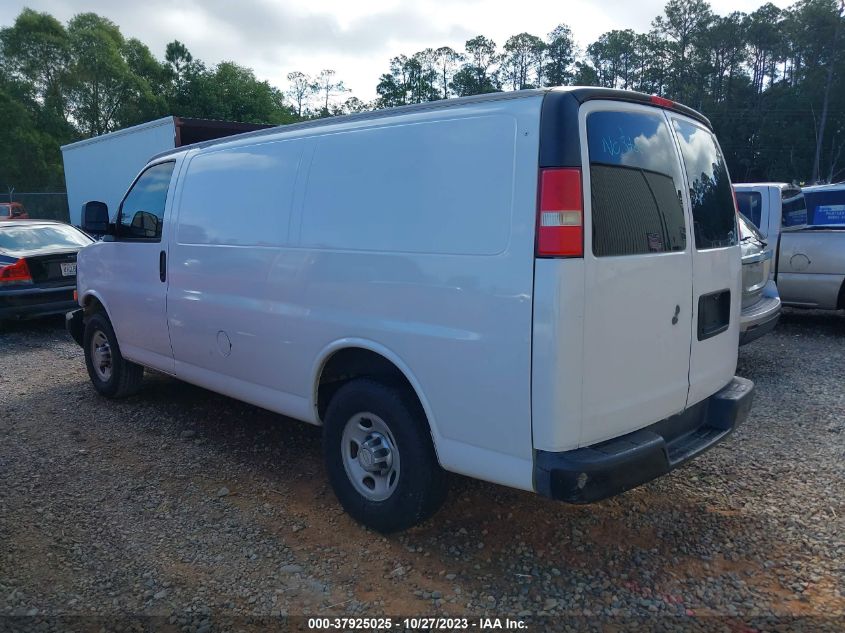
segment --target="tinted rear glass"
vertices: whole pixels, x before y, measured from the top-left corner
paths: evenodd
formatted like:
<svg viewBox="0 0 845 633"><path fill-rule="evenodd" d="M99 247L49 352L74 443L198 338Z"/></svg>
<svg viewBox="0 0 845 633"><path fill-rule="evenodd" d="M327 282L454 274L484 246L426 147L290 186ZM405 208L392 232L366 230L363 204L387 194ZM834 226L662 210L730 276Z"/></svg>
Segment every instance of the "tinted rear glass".
<svg viewBox="0 0 845 633"><path fill-rule="evenodd" d="M91 238L70 226L56 225L37 225L23 226L18 225L5 227L0 226L0 251L9 253L82 247L92 242Z"/></svg>
<svg viewBox="0 0 845 633"><path fill-rule="evenodd" d="M730 246L737 243L737 230L732 187L724 160L712 133L700 126L686 121L673 119L686 169L693 215L695 240L697 249L706 249Z"/></svg>
<svg viewBox="0 0 845 633"><path fill-rule="evenodd" d="M589 114L587 121L587 130L590 164L593 241L593 253L597 256L635 255L649 253L686 250L686 230L681 196L683 185L677 155L668 127L662 114L602 111Z"/></svg>
<svg viewBox="0 0 845 633"><path fill-rule="evenodd" d="M804 197L806 201L808 223L816 225L828 225L832 224L837 225L845 224L845 189L837 190L805 192Z"/></svg>
<svg viewBox="0 0 845 633"><path fill-rule="evenodd" d="M760 228L761 217L762 197L759 192L744 192L736 191L737 204L740 212L751 222L757 227Z"/></svg>

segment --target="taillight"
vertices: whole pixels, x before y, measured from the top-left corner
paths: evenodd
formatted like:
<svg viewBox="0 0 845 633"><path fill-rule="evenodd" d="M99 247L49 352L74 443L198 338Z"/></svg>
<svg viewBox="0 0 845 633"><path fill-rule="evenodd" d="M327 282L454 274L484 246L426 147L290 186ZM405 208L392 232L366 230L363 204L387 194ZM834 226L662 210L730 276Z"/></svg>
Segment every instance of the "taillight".
<svg viewBox="0 0 845 633"><path fill-rule="evenodd" d="M583 257L583 209L581 179L580 169L566 168L547 168L540 171L536 253L537 257Z"/></svg>
<svg viewBox="0 0 845 633"><path fill-rule="evenodd" d="M33 282L29 269L26 263L25 259L19 259L15 262L8 265L0 265L0 285L25 284L32 284Z"/></svg>
<svg viewBox="0 0 845 633"><path fill-rule="evenodd" d="M735 213L737 215L739 214L739 210L737 197L735 188L731 185L731 190L733 198Z"/></svg>

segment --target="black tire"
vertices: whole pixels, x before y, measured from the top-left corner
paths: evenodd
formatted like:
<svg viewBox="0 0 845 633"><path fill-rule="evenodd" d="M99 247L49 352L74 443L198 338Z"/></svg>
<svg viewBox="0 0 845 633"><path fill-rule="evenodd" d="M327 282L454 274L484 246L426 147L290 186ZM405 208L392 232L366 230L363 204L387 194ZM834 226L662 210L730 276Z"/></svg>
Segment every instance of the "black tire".
<svg viewBox="0 0 845 633"><path fill-rule="evenodd" d="M335 494L346 512L363 525L384 534L406 529L420 523L435 513L445 499L446 487L445 474L437 460L425 415L414 394L399 386L385 384L369 378L359 378L346 383L332 397L325 416L323 446L326 469ZM387 426L401 460L398 481L389 497L383 500L371 500L360 493L352 482L344 464L343 449L343 435L347 422L357 415L364 413L375 414Z"/></svg>
<svg viewBox="0 0 845 633"><path fill-rule="evenodd" d="M84 331L84 342L83 346L87 370L92 383L95 388L100 394L109 398L122 398L137 393L141 386L144 372L143 367L123 358L113 329L108 318L101 311L93 315L86 320ZM98 334L103 335L108 343L111 359L111 370L109 376L105 379L95 368L93 353L92 342Z"/></svg>

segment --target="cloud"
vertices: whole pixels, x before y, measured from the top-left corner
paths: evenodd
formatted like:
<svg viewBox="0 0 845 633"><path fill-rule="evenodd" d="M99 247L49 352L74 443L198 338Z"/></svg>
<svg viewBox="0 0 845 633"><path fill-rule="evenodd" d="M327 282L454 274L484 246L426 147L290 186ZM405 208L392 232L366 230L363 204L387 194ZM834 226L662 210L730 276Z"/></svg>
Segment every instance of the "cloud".
<svg viewBox="0 0 845 633"><path fill-rule="evenodd" d="M255 70L258 77L284 88L286 73L296 70L314 74L329 67L362 99L373 99L379 76L387 69L390 58L402 53L411 54L424 48L448 45L460 50L466 40L480 33L492 38L501 46L510 34L526 31L545 37L558 23L568 23L582 48L609 29L647 30L653 18L662 12L666 0L571 0L566 3L550 4L545 0L395 0L368 0L362 3L343 0L146 0L142 2L115 2L111 0L4 0L0 5L0 24L9 25L24 6L48 12L64 22L80 12L94 12L113 20L127 37L136 37L148 45L156 56L162 59L166 44L176 38L185 43L194 56L212 65L227 59ZM757 8L764 0L712 0L714 10L720 13ZM776 4L786 6L792 0L775 0Z"/></svg>

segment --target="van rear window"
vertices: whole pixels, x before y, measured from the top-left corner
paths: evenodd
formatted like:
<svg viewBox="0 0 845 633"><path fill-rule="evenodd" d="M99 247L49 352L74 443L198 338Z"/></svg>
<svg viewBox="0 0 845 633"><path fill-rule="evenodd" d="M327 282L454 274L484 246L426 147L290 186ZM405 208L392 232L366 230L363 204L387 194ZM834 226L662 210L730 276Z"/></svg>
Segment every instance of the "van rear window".
<svg viewBox="0 0 845 633"><path fill-rule="evenodd" d="M600 111L590 114L587 119L587 130L590 164L593 252L597 257L608 256L637 255L660 252L683 251L686 247L686 231L682 201L683 180L669 128L661 113Z"/></svg>
<svg viewBox="0 0 845 633"><path fill-rule="evenodd" d="M737 229L732 187L725 162L714 136L711 132L700 126L683 120L673 119L687 175L693 216L696 247L701 250L730 246L737 244Z"/></svg>

